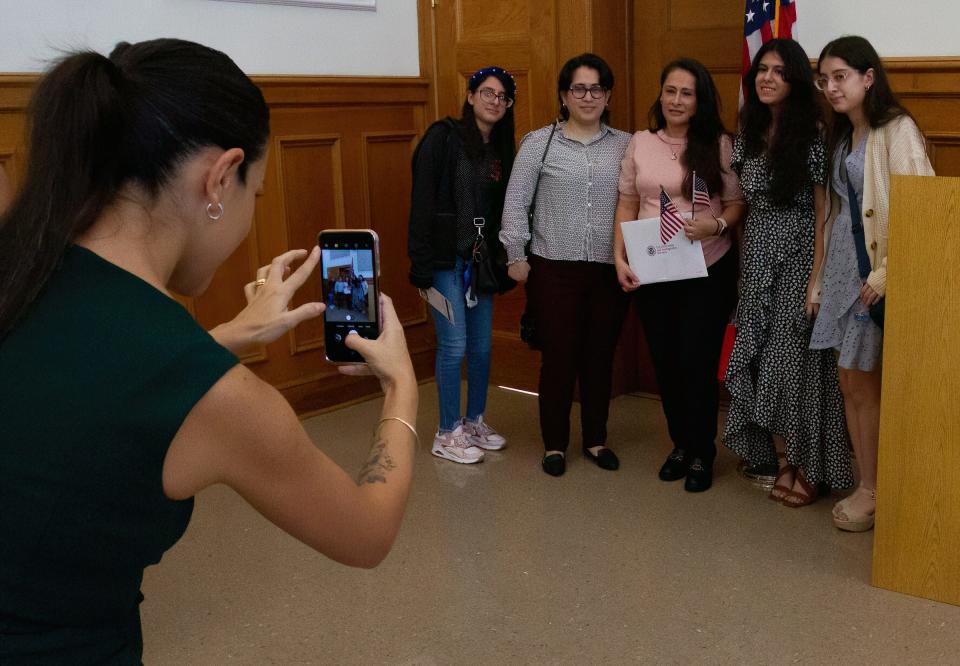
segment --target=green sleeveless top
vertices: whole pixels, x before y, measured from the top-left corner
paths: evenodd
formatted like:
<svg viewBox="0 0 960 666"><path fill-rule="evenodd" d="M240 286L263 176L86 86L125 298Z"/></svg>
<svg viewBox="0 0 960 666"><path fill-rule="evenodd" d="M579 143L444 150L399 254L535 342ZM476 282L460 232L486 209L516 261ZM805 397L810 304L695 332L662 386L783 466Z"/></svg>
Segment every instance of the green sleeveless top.
<svg viewBox="0 0 960 666"><path fill-rule="evenodd" d="M140 586L145 566L156 563L186 530L194 500L172 501L162 491L162 467L170 443L193 406L238 360L212 339L181 305L140 279L82 247L70 247L39 299L0 345L0 663L139 663L142 647L139 618Z"/></svg>

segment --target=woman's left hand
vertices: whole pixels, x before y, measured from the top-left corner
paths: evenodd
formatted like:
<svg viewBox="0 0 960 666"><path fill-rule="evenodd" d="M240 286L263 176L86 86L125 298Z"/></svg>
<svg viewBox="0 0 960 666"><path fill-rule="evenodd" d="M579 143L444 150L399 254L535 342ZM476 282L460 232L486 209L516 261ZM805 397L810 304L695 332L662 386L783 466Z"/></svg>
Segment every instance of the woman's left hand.
<svg viewBox="0 0 960 666"><path fill-rule="evenodd" d="M882 297L867 283L863 283L860 294L860 299L862 303L868 306L876 304Z"/></svg>
<svg viewBox="0 0 960 666"><path fill-rule="evenodd" d="M712 217L702 217L698 216L690 220L685 221L683 228L683 232L688 239L692 241L701 240L716 235L717 229L717 221Z"/></svg>
<svg viewBox="0 0 960 666"><path fill-rule="evenodd" d="M248 305L232 320L213 329L210 333L220 344L236 353L256 344L269 344L302 322L318 316L325 310L325 304L317 302L306 303L290 311L289 304L296 292L313 273L320 259L320 247L316 247L310 252L302 249L289 251L275 258L269 265L261 267L257 272L257 279L243 286ZM303 263L291 273L291 264L302 259Z"/></svg>

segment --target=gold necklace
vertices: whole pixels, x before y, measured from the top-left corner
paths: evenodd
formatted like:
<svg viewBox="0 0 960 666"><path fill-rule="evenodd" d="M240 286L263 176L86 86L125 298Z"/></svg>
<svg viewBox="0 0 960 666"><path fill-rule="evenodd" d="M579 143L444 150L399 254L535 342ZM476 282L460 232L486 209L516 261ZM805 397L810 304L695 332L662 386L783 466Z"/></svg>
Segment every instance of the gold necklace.
<svg viewBox="0 0 960 666"><path fill-rule="evenodd" d="M675 161L679 159L679 155L676 149L682 149L686 142L678 143L671 143L665 138L665 134L658 132L657 135L660 140L665 144L666 144L672 155L671 159Z"/></svg>

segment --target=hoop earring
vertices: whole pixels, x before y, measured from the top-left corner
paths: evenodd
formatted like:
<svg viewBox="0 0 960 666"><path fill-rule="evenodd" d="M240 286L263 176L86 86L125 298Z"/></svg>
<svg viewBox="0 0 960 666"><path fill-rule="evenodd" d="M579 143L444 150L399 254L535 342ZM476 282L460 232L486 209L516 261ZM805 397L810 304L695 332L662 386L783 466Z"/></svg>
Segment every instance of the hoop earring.
<svg viewBox="0 0 960 666"><path fill-rule="evenodd" d="M219 202L215 203L210 202L206 206L206 213L208 217L211 221L217 221L221 219L223 215L224 211L223 204ZM216 213L212 212L214 209Z"/></svg>

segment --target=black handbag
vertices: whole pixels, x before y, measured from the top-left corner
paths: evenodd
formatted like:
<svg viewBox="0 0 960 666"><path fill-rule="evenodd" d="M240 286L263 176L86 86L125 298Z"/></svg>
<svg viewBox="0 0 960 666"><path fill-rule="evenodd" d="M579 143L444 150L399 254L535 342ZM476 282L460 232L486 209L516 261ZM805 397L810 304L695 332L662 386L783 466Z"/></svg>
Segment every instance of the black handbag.
<svg viewBox="0 0 960 666"><path fill-rule="evenodd" d="M520 337L531 349L540 350L541 346L537 331L536 318L534 313L535 307L532 302L528 279L525 289L526 295L525 309L520 318ZM532 241L532 234L537 195L544 162L554 135L558 125L557 121L554 121L541 160L536 183L531 202L527 212L529 233ZM529 257L530 248L528 243L526 251Z"/></svg>
<svg viewBox="0 0 960 666"><path fill-rule="evenodd" d="M474 225L477 231L472 250L471 283L471 290L477 294L502 294L516 286L516 282L509 276L506 265L507 258L505 249L498 240L489 240L482 234L486 219L479 217L474 219Z"/></svg>
<svg viewBox="0 0 960 666"><path fill-rule="evenodd" d="M864 228L862 222L860 204L849 177L845 177L851 211L851 229L854 239L857 256L859 274L862 280L866 280L871 271L869 257L866 250ZM881 297L879 301L869 306L869 315L872 321L882 330L884 326L885 310L885 297ZM852 136L848 144L848 154L852 143ZM845 175L845 164L842 168Z"/></svg>

